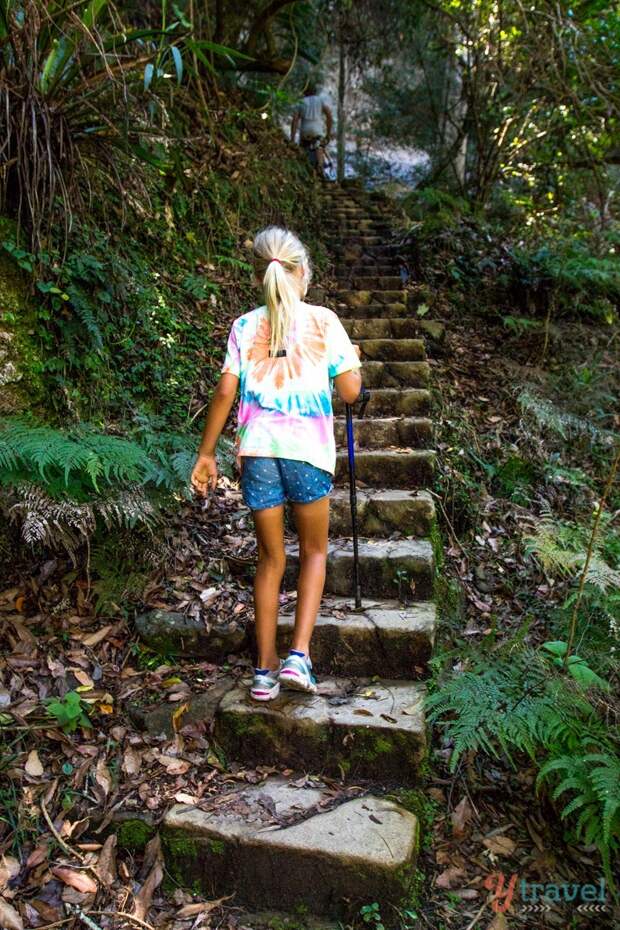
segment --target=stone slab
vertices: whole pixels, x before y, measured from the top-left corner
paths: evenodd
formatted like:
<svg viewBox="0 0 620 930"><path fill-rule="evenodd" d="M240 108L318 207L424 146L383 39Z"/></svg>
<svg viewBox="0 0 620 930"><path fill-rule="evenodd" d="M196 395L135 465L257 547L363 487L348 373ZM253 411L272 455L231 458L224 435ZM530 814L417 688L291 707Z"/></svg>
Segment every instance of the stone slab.
<svg viewBox="0 0 620 930"><path fill-rule="evenodd" d="M418 767L426 752L426 737L424 721L424 686L417 682L322 679L316 696L282 689L276 700L259 703L249 698L249 677L224 695L217 710L214 723L214 736L228 758L255 765L258 758L262 764L277 764L320 774L384 780L410 784L416 781Z"/></svg>
<svg viewBox="0 0 620 930"><path fill-rule="evenodd" d="M312 661L319 675L343 675L360 677L373 676L379 667L383 676L394 679L415 680L424 676L434 641L436 625L436 611L433 602L423 602L404 608L396 602L363 601L361 610L356 610L351 599L332 608L329 614L324 607L318 617L312 640ZM280 654L285 655L290 646L294 623L294 615L280 615L278 623L278 641Z"/></svg>
<svg viewBox="0 0 620 930"><path fill-rule="evenodd" d="M434 561L432 546L428 540L420 539L387 540L379 539L360 539L359 544L360 575L362 580L362 593L369 597L398 597L408 601L428 599L432 596ZM353 565L353 541L346 539L336 539L329 541L325 592L348 596L351 592ZM288 589L295 586L298 566L298 544L287 546L288 564L284 583Z"/></svg>
<svg viewBox="0 0 620 930"><path fill-rule="evenodd" d="M385 449L391 446L399 448L427 447L432 437L432 421L426 417L365 417L360 419L356 417L354 422L355 449ZM334 417L334 431L337 448L346 449L346 421L344 417ZM367 378L367 370L364 366L364 384L370 387Z"/></svg>
<svg viewBox="0 0 620 930"><path fill-rule="evenodd" d="M410 489L428 486L432 483L435 466L436 453L429 449L382 450L378 449L359 449L355 456L356 478L368 486L385 488ZM346 451L337 452L335 479L339 484L344 480L348 481L348 455Z"/></svg>
<svg viewBox="0 0 620 930"><path fill-rule="evenodd" d="M430 393L427 389L409 388L379 388L372 391L366 410L366 415L370 418L377 417L402 416L409 417L424 416L429 412L431 397ZM337 395L332 403L335 416L343 416L345 405Z"/></svg>
<svg viewBox="0 0 620 930"><path fill-rule="evenodd" d="M357 510L358 532L364 537L386 537L396 532L406 536L426 537L430 534L435 520L435 508L432 496L426 491L412 491L404 489L357 489ZM337 488L332 492L330 506L330 532L337 536L350 536L352 532L349 490L345 488Z"/></svg>
<svg viewBox="0 0 620 930"><path fill-rule="evenodd" d="M234 622L215 626L209 628L202 619L178 612L154 609L137 616L135 620L135 626L142 640L152 649L162 655L200 656L215 662L221 661L228 655L242 649L246 643L246 636L244 628Z"/></svg>
<svg viewBox="0 0 620 930"><path fill-rule="evenodd" d="M349 800L323 812L320 807L333 802L325 787L298 787L277 776L261 784L243 787L229 793L227 802L208 812L183 805L174 805L162 823L162 840L167 867L172 877L186 887L199 887L207 897L234 896L231 903L260 908L297 909L301 904L311 913L323 916L352 917L363 903L375 899L396 906L406 895L412 880L418 844L418 825L415 816L395 803L372 795Z"/></svg>

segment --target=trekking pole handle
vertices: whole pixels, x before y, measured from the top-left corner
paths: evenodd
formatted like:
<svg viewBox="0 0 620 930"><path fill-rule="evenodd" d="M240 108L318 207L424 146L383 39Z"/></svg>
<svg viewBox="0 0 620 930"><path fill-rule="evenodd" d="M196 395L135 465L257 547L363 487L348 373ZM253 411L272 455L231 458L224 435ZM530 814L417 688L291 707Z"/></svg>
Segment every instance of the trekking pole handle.
<svg viewBox="0 0 620 930"><path fill-rule="evenodd" d="M358 397L358 401L360 405L358 417L363 419L367 405L370 399L370 391L366 388L362 386Z"/></svg>

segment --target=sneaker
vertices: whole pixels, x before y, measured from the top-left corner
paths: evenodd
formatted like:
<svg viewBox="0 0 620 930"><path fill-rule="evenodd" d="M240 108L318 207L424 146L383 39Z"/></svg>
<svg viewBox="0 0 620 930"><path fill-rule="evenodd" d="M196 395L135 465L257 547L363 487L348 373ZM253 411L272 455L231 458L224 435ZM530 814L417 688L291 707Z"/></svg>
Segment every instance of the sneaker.
<svg viewBox="0 0 620 930"><path fill-rule="evenodd" d="M312 663L308 657L299 652L291 651L281 667L280 674L280 681L283 686L290 689L310 693L317 693L317 682L312 670Z"/></svg>
<svg viewBox="0 0 620 930"><path fill-rule="evenodd" d="M279 676L282 665L280 662L280 668L276 670L262 669L256 669L252 683L250 687L250 695L253 700L260 701L269 701L278 697L280 690Z"/></svg>

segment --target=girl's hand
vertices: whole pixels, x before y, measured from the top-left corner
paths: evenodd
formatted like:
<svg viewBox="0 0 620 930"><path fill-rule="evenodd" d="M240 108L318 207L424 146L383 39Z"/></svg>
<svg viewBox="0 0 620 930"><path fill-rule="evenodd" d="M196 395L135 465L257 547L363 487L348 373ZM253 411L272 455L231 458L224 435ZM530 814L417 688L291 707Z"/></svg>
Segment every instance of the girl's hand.
<svg viewBox="0 0 620 930"><path fill-rule="evenodd" d="M193 469L191 477L191 483L193 487L199 495L206 497L209 492L216 489L218 475L215 455L209 455L201 453L198 457Z"/></svg>

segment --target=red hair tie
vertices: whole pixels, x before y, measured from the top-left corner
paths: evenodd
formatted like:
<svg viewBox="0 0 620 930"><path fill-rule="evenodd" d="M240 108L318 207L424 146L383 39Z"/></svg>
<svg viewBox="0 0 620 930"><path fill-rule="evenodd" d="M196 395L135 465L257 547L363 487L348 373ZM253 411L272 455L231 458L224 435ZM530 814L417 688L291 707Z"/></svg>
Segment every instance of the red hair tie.
<svg viewBox="0 0 620 930"><path fill-rule="evenodd" d="M280 263L278 264L282 264L282 262L277 258L273 258L269 261L271 262L275 262L273 261Z"/></svg>

